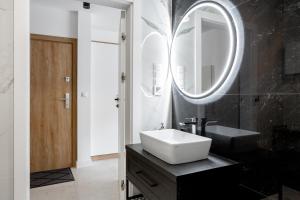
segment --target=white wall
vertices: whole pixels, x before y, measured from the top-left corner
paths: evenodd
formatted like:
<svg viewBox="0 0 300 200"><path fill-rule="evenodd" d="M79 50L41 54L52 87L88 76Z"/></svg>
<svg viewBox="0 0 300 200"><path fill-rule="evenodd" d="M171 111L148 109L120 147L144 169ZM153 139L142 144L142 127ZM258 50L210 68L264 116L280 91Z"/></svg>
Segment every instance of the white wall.
<svg viewBox="0 0 300 200"><path fill-rule="evenodd" d="M31 33L45 35L58 36L62 37L77 38L77 12L49 6L32 3L31 5L30 18L31 25L30 29Z"/></svg>
<svg viewBox="0 0 300 200"><path fill-rule="evenodd" d="M77 133L78 148L77 151L77 164L79 167L87 165L91 162L90 156L91 146L91 100L90 96L91 90L91 31L91 16L89 12L83 11L79 11L78 14L78 75L77 79L78 87L78 110Z"/></svg>
<svg viewBox="0 0 300 200"><path fill-rule="evenodd" d="M91 13L91 26L93 31L91 32L92 36L91 35L92 40L101 41L114 42L118 42L119 36L120 10L106 7L93 5L91 10L84 10L81 8L81 4L76 5L72 4L68 7L66 5L62 6L59 5L42 3L37 1L31 1L31 14L30 18L31 22L31 26L30 29L31 33L63 37L77 38L78 31L77 26L77 11L85 11Z"/></svg>
<svg viewBox="0 0 300 200"><path fill-rule="evenodd" d="M136 143L140 142L139 132L145 130L154 130L160 128L160 123L164 123L166 128L171 127L171 77L168 71L169 67L168 52L169 54L168 47L171 41L171 23L170 16L171 8L170 10L171 0L162 1L152 0L148 0L139 2L140 12L135 14L141 16L134 25L137 26L133 40L139 44L134 47L134 54L135 58L133 68L133 117L132 115L133 123L133 142ZM152 87L151 81L153 76L152 71L153 64L162 64L162 71L167 75L164 84L164 90L161 96L153 96L150 91ZM155 26L151 26L150 24L155 24ZM143 20L142 17L148 21Z"/></svg>
<svg viewBox="0 0 300 200"><path fill-rule="evenodd" d="M102 9L101 11L93 13L92 16L92 36L91 36L93 41L101 41L115 43L119 43L120 22L121 12L119 9L115 9L109 8L111 9Z"/></svg>
<svg viewBox="0 0 300 200"><path fill-rule="evenodd" d="M0 199L13 199L13 134L13 77L13 38L14 40L13 33L14 26L13 15L13 2L9 0L5 0L1 1L0 8L0 29L1 27L0 36L0 155L1 159L0 166Z"/></svg>

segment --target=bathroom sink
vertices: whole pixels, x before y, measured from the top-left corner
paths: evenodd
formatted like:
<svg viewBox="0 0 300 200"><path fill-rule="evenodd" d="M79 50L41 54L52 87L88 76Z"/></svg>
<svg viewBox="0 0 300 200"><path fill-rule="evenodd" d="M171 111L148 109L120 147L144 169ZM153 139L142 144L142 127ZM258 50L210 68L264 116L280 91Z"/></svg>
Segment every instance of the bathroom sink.
<svg viewBox="0 0 300 200"><path fill-rule="evenodd" d="M162 129L164 130L148 131L144 131L140 133L141 140L144 150L166 162L170 164L179 164L191 162L206 159L208 155L211 145L212 139L204 137L195 135L177 130L171 129Z"/></svg>
<svg viewBox="0 0 300 200"><path fill-rule="evenodd" d="M226 152L235 153L239 153L252 151L257 149L257 142L259 138L260 133L252 131L234 128L216 125L214 126L210 126L206 127L206 136L212 139L213 140L212 147L213 151L217 153Z"/></svg>

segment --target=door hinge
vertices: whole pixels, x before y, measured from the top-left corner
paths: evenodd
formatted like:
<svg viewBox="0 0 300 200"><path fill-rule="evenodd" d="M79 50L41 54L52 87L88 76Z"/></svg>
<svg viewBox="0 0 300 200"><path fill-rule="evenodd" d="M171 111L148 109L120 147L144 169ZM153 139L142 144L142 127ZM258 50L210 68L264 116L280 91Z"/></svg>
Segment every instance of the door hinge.
<svg viewBox="0 0 300 200"><path fill-rule="evenodd" d="M122 82L124 82L126 80L126 76L124 72L122 72L121 77Z"/></svg>
<svg viewBox="0 0 300 200"><path fill-rule="evenodd" d="M121 182L121 190L124 191L125 189L125 181L123 179Z"/></svg>
<svg viewBox="0 0 300 200"><path fill-rule="evenodd" d="M127 37L125 33L122 33L121 36L122 41L125 41Z"/></svg>

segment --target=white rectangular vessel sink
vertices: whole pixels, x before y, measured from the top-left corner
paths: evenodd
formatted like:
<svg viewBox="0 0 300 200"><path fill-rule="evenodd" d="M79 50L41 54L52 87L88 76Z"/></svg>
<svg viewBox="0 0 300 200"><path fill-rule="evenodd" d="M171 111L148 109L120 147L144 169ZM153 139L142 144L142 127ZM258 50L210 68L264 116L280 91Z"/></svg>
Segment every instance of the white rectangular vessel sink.
<svg viewBox="0 0 300 200"><path fill-rule="evenodd" d="M191 162L206 159L208 155L211 145L212 139L204 137L195 135L177 130L171 129L162 129L164 130L149 131L145 131L140 133L141 140L144 150L148 152L166 162L170 164L179 164Z"/></svg>

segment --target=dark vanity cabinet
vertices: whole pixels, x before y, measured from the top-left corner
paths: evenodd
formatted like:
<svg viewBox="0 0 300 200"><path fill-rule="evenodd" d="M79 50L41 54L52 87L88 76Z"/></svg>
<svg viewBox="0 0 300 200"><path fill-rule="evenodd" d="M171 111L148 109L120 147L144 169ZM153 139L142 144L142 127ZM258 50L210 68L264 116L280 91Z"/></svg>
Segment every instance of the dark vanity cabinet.
<svg viewBox="0 0 300 200"><path fill-rule="evenodd" d="M171 165L157 158L144 150L141 144L126 145L127 155L127 166L126 173L127 181L133 184L144 196L148 200L196 200L227 199L236 199L239 181L240 165L236 162L213 154L209 155L208 159L200 161L177 165Z"/></svg>

